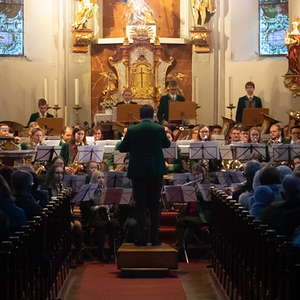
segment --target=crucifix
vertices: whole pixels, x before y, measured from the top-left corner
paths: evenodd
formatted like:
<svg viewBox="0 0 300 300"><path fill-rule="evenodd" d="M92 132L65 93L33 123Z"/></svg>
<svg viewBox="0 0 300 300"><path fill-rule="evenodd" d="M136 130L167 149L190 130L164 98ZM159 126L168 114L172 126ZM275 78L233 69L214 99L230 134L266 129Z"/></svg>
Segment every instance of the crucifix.
<svg viewBox="0 0 300 300"><path fill-rule="evenodd" d="M137 74L141 74L141 88L143 88L143 74L147 74L144 72L143 73L143 69L141 66L141 72Z"/></svg>

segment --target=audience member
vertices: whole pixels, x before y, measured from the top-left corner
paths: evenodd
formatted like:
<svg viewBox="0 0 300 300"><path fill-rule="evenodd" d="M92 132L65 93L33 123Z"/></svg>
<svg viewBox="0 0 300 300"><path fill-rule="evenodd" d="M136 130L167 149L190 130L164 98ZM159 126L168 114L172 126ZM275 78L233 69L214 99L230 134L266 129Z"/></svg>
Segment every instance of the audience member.
<svg viewBox="0 0 300 300"><path fill-rule="evenodd" d="M275 199L274 194L271 189L267 186L259 186L254 192L255 201L250 212L250 214L254 216L256 221L257 220L261 220L261 217L265 212L268 208L269 204L270 204L275 201L273 200Z"/></svg>
<svg viewBox="0 0 300 300"><path fill-rule="evenodd" d="M9 224L9 220L5 213L1 210L0 211L0 242L7 240L9 240L8 239L10 235Z"/></svg>
<svg viewBox="0 0 300 300"><path fill-rule="evenodd" d="M292 174L292 172L291 168L287 167L289 166L283 165L279 165L281 166L277 166L276 168L279 172L280 180L281 184L286 175L291 174Z"/></svg>

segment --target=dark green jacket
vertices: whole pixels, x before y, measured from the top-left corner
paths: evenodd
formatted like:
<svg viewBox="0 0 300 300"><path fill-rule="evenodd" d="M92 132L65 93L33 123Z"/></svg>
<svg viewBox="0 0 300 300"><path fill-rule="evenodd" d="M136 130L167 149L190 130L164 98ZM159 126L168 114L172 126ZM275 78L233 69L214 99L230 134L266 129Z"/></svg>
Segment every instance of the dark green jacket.
<svg viewBox="0 0 300 300"><path fill-rule="evenodd" d="M290 140L285 139L281 139L281 143L284 144L290 144ZM267 145L269 145L269 140L266 140L262 142L265 143Z"/></svg>
<svg viewBox="0 0 300 300"><path fill-rule="evenodd" d="M247 96L246 95L240 98L239 97L238 105L236 113L236 122L238 123L242 123L243 109L246 108L246 100L248 100ZM260 98L256 96L253 96L253 101L255 102L255 106L252 108L262 108L262 103Z"/></svg>
<svg viewBox="0 0 300 300"><path fill-rule="evenodd" d="M113 170L115 165L114 160L114 152L112 152L108 160L108 162L109 170ZM121 141L119 141L116 145L114 149L114 150L118 150L119 145L123 142Z"/></svg>
<svg viewBox="0 0 300 300"><path fill-rule="evenodd" d="M60 153L60 156L62 156L64 160L65 166L68 166L69 156L69 145L70 144L66 143L62 145Z"/></svg>
<svg viewBox="0 0 300 300"><path fill-rule="evenodd" d="M32 122L36 122L37 118L39 118L39 114L38 112L36 113L31 114L30 118L28 122L27 126ZM55 117L51 114L47 113L46 117L48 118L51 117Z"/></svg>
<svg viewBox="0 0 300 300"><path fill-rule="evenodd" d="M127 175L129 179L136 178L155 178L167 174L162 148L166 148L170 147L170 142L166 135L165 131L163 127L148 120L145 120L140 123L129 128L123 140L118 149L121 152L130 152L130 158L128 171Z"/></svg>
<svg viewBox="0 0 300 300"><path fill-rule="evenodd" d="M169 122L169 102L170 98L169 94L166 95L161 97L159 106L158 108L157 117L159 121L159 123L161 123L165 120ZM176 102L185 102L185 98L179 95L177 95Z"/></svg>
<svg viewBox="0 0 300 300"><path fill-rule="evenodd" d="M120 105L124 105L125 103L125 101L121 101L117 103L116 106ZM131 100L129 104L138 104L136 102L132 101Z"/></svg>

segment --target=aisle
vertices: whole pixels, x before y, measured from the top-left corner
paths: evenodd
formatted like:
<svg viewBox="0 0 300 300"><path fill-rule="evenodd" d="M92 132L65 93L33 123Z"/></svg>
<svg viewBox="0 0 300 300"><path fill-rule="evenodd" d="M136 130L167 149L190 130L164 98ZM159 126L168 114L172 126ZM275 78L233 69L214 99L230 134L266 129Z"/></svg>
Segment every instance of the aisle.
<svg viewBox="0 0 300 300"><path fill-rule="evenodd" d="M94 264L87 262L83 265L74 270L72 278L64 292L59 297L64 300L94 300L98 299L105 300L119 299L142 300L152 299L159 300L165 299L180 300L193 300L197 299L206 300L220 300L224 299L220 295L209 274L209 270L206 263L193 263L189 264L179 263L179 269L171 271L171 276L168 278L139 278L135 279L121 278L120 273L116 265L112 263L108 264Z"/></svg>

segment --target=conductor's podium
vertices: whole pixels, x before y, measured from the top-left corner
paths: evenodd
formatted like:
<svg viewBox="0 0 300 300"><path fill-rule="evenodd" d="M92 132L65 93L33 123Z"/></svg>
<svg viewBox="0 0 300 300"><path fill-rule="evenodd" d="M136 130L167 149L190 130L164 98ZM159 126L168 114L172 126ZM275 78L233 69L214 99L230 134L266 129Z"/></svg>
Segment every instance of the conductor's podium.
<svg viewBox="0 0 300 300"><path fill-rule="evenodd" d="M123 243L121 247L117 250L117 267L122 271L122 276L127 277L131 277L137 275L138 277L149 276L156 276L154 277L167 276L170 269L178 269L178 251L164 243L159 246L152 246L149 242L147 246L143 247L136 246L132 243Z"/></svg>

